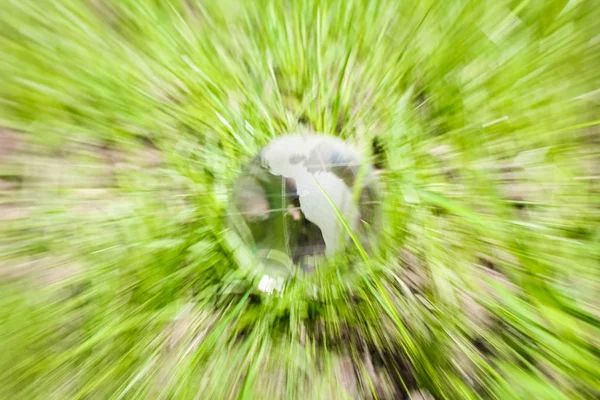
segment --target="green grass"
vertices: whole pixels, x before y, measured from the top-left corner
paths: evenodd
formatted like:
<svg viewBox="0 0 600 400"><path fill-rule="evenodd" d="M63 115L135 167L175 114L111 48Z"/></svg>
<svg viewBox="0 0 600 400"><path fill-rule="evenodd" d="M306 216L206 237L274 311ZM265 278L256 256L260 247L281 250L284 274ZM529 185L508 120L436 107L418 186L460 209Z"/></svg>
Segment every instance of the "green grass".
<svg viewBox="0 0 600 400"><path fill-rule="evenodd" d="M600 207L600 10L594 1L365 1L5 0L0 3L0 147L0 235L0 399L256 399L405 398L431 395L437 399L593 399L600 395ZM359 245L333 261L331 268L288 282L282 295L263 296L255 289L259 278L247 273L253 261L231 241L224 222L231 185L245 162L276 135L308 129L340 137L365 148L382 167L383 217L379 248L367 256Z"/></svg>

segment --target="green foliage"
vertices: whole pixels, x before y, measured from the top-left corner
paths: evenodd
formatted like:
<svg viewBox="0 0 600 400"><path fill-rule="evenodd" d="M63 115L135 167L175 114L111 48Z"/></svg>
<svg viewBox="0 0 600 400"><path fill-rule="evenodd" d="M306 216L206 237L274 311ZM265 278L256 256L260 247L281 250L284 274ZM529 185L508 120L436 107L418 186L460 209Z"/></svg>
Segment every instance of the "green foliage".
<svg viewBox="0 0 600 400"><path fill-rule="evenodd" d="M600 392L599 308L600 256L600 130L600 12L594 1L436 1L332 0L327 1L71 0L3 0L0 7L0 181L18 186L0 185L0 393L2 399L116 399L419 398L418 390L440 399L558 399L597 398ZM382 167L383 217L379 249L368 253L356 245L315 273L288 282L282 294L264 295L255 289L261 277L248 275L250 257L232 241L224 222L231 185L243 164L276 135L307 129L338 136L364 147Z"/></svg>

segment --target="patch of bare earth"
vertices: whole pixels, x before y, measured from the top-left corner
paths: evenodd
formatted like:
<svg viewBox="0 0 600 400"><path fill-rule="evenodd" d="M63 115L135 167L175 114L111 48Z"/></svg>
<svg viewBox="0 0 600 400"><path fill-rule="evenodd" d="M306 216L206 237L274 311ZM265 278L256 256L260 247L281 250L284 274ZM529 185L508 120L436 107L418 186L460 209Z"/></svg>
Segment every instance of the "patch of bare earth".
<svg viewBox="0 0 600 400"><path fill-rule="evenodd" d="M5 161L9 158L15 155L22 149L24 144L24 140L22 136L13 131L8 129L0 128L0 161Z"/></svg>
<svg viewBox="0 0 600 400"><path fill-rule="evenodd" d="M7 282L25 279L34 284L42 287L59 283L77 276L83 272L83 266L63 256L41 255L35 257L21 258L9 260L0 264L0 282Z"/></svg>

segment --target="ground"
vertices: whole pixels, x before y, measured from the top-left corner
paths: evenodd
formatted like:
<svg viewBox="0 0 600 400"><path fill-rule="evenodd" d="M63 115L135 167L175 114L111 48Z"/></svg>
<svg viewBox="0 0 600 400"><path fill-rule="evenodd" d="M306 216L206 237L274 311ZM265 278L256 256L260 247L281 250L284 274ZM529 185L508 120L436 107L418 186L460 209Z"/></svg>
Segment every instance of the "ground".
<svg viewBox="0 0 600 400"><path fill-rule="evenodd" d="M408 1L358 0L301 1L5 0L0 5L0 349L0 397L9 399L68 398L250 399L283 398L476 399L591 399L599 396L600 184L600 12L594 1ZM260 278L248 273L251 259L224 224L232 185L245 163L276 136L302 130L334 135L363 148L380 171L383 221L378 247L367 251L357 244L315 273L287 283L281 295L266 295L256 289Z"/></svg>

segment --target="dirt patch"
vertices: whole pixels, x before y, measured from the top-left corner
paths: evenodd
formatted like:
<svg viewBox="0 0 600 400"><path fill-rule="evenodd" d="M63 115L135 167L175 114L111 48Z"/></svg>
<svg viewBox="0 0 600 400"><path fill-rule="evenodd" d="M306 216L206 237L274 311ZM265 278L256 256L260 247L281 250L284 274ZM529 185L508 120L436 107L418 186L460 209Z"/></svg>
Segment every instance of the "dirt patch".
<svg viewBox="0 0 600 400"><path fill-rule="evenodd" d="M416 391L411 391L407 398L407 399L414 400L434 400L434 397L430 394L428 392L419 390L414 390Z"/></svg>
<svg viewBox="0 0 600 400"><path fill-rule="evenodd" d="M16 259L0 264L0 281L5 282L31 278L33 282L42 286L46 286L59 283L68 279L76 276L83 271L83 266L72 262L67 257L45 256L41 256L22 259Z"/></svg>
<svg viewBox="0 0 600 400"><path fill-rule="evenodd" d="M21 149L23 145L23 138L18 134L13 131L4 128L0 128L0 157L12 155Z"/></svg>
<svg viewBox="0 0 600 400"><path fill-rule="evenodd" d="M15 202L10 202L6 203L0 204L0 221L10 221L28 218L32 213L31 208Z"/></svg>
<svg viewBox="0 0 600 400"><path fill-rule="evenodd" d="M5 191L10 191L18 189L21 186L18 182L0 179L0 192Z"/></svg>
<svg viewBox="0 0 600 400"><path fill-rule="evenodd" d="M417 293L422 293L429 284L430 280L426 272L424 263L419 257L408 249L405 248L401 250L400 259L402 266L404 267L400 274L400 277L407 286L413 291Z"/></svg>

